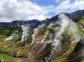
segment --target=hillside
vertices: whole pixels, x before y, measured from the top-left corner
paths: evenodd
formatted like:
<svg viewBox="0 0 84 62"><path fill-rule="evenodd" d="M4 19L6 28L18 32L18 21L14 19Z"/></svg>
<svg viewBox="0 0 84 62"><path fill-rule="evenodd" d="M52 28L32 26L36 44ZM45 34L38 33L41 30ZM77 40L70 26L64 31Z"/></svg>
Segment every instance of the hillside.
<svg viewBox="0 0 84 62"><path fill-rule="evenodd" d="M37 23L37 21L33 22L30 24L25 24L26 22L21 24L21 26L17 26L17 25L14 26L4 27L4 25L0 27L0 60L4 60L6 62L8 61L9 62L13 61L14 62L24 62L22 61L29 62L79 62L83 60L84 58L83 51L84 53L84 11L82 10L80 10L69 14L67 13L61 13L49 19L43 20L42 22L38 21ZM30 22L29 20L28 23ZM15 61L13 60L17 60Z"/></svg>

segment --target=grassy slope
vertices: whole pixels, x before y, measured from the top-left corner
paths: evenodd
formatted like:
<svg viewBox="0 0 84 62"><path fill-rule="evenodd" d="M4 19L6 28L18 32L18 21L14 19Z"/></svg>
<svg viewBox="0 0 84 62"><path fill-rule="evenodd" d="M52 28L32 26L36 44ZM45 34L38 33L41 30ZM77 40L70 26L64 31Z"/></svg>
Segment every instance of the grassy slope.
<svg viewBox="0 0 84 62"><path fill-rule="evenodd" d="M23 62L22 59L16 58L9 56L5 55L0 53L0 60L4 60L4 62Z"/></svg>
<svg viewBox="0 0 84 62"><path fill-rule="evenodd" d="M27 53L26 49L22 48L24 47L17 46L18 42L6 42L4 41L6 37L2 35L0 35L0 60L4 60L6 62L22 62L22 60L18 58L12 57L12 55L16 54L18 51L21 51L24 57ZM10 53L11 55L11 56L7 56L6 53ZM15 46L14 50L13 48L12 50L13 46Z"/></svg>
<svg viewBox="0 0 84 62"><path fill-rule="evenodd" d="M24 46L20 46L20 41L14 42L15 41L6 42L4 41L6 37L2 35L0 35L0 52L3 53L10 53L15 54L19 51L21 51L23 55L26 55L27 53L26 48L25 50Z"/></svg>
<svg viewBox="0 0 84 62"><path fill-rule="evenodd" d="M6 56L6 55L0 53L0 60L4 60L6 62L15 62L15 58L10 56Z"/></svg>

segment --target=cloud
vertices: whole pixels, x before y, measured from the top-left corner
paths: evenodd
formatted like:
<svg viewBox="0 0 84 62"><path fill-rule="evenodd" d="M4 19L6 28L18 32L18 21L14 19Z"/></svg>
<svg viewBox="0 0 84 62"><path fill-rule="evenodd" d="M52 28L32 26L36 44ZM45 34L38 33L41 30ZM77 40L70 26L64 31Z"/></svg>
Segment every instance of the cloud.
<svg viewBox="0 0 84 62"><path fill-rule="evenodd" d="M67 0L55 0L56 4L58 2L66 1Z"/></svg>
<svg viewBox="0 0 84 62"><path fill-rule="evenodd" d="M10 20L8 21L19 20L27 20L36 19L41 20L52 17L52 16L57 14L61 12L68 12L69 13L75 11L84 9L84 0L75 0L72 4L71 1L73 0L55 0L56 4L57 2L60 4L56 5L44 6L46 7L38 5L37 3L33 2L30 0L0 0L0 21L6 21Z"/></svg>
<svg viewBox="0 0 84 62"><path fill-rule="evenodd" d="M35 3L30 2L32 1L26 0L0 0L0 18L4 18L8 19L6 18L13 20L24 20L37 19L42 20L47 18L48 16L49 18L48 13L49 13L48 8L50 8L50 6L48 7L44 7L40 6Z"/></svg>
<svg viewBox="0 0 84 62"><path fill-rule="evenodd" d="M84 8L84 0L76 0L72 3L69 2L72 0L66 0L62 2L53 10L56 10L56 12L54 11L55 13L66 12L70 12L68 13L73 12L79 10L83 10Z"/></svg>

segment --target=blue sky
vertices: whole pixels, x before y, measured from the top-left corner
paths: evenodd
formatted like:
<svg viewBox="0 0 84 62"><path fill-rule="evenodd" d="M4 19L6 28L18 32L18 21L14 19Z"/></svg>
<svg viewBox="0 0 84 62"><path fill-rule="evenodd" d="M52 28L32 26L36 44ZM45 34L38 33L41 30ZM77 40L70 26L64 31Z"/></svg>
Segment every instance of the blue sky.
<svg viewBox="0 0 84 62"><path fill-rule="evenodd" d="M84 0L0 0L0 22L10 22L14 20L28 20L35 19L42 20L47 18L51 18L51 17L56 15L61 12L65 12L69 13L79 10L83 10L84 8Z"/></svg>
<svg viewBox="0 0 84 62"><path fill-rule="evenodd" d="M33 2L37 3L39 5L44 6L55 5L59 4L54 1L56 0L30 0Z"/></svg>
<svg viewBox="0 0 84 62"><path fill-rule="evenodd" d="M60 4L62 2L66 0L29 0L36 3L39 5L44 6L48 6L52 5L56 6ZM75 0L70 0L71 3L75 2Z"/></svg>

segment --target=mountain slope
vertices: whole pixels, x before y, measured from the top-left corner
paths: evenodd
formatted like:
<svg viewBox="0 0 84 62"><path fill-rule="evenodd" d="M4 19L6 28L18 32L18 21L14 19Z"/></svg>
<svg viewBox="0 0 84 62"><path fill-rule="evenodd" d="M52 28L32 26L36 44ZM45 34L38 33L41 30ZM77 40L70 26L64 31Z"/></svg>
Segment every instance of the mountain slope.
<svg viewBox="0 0 84 62"><path fill-rule="evenodd" d="M23 24L28 25L28 24L31 25L38 25L42 23L43 22L33 19L35 20L22 21L24 20L17 20L10 22L0 22L0 27L17 27L15 26L20 27L21 25L25 25Z"/></svg>
<svg viewBox="0 0 84 62"><path fill-rule="evenodd" d="M74 20L69 17L71 15L64 13L60 13L60 14L50 19L49 18L45 23L43 27L38 28L37 33L38 34L34 34L35 38L34 36L33 41L30 41L34 43L28 44L28 50L30 51L29 56L30 58L27 60L30 60L30 62L69 62L73 60L69 58L71 57L70 54L71 54L75 55L71 52L73 52L76 45L77 43L78 45L79 40L83 38L82 35L84 35L84 30L83 26L81 29L80 27L82 22L83 25L84 23L83 24L84 19L81 19L83 20L75 23L74 21L76 20L72 21ZM78 61L82 59L80 59L82 56L81 57L78 50L77 54L75 53L77 56L78 54L78 58L79 60ZM78 60L77 59L77 58L74 58L73 62ZM42 30L44 29L44 31L40 31ZM48 24L45 24L47 23L48 21ZM50 21L49 23L48 20ZM81 20L80 18L79 20ZM44 28L45 26L45 30ZM81 31L82 29L82 33ZM83 42L82 40L81 42ZM29 59L31 58L31 60ZM56 17L58 18L55 18ZM40 34L41 33L43 34ZM81 49L80 50L81 52Z"/></svg>
<svg viewBox="0 0 84 62"><path fill-rule="evenodd" d="M16 45L17 42L17 46L18 46L21 48L25 47L24 48L23 50L27 51L26 52L25 56L26 54L26 60L23 56L22 58L24 58L26 62L79 62L83 60L84 58L83 52L84 52L84 24L84 12L82 9L81 11L77 11L70 14L66 13L61 13L49 19L44 20L41 22L37 21L37 20L32 22L33 21L24 21L23 23L23 21L19 22L20 23L22 23L19 25L22 25L20 29L21 30L17 30L19 31L18 33L16 29L17 35L18 35L20 36L13 39L14 40L9 40L10 42L3 42L3 44L5 43L6 46L8 46L8 45L13 43L13 45ZM14 26L18 26L18 21L14 21L11 23L14 23ZM8 51L11 48L7 47L7 49L8 53L10 53L10 51ZM3 50L5 47L3 46L5 45L1 45ZM16 50L18 49L19 52L19 48L18 47L16 48L13 49ZM15 51L11 50L11 52L12 53ZM22 49L20 49L20 50L22 53ZM28 22L28 24L26 24L27 22ZM29 22L31 23L29 25ZM18 37L18 41L17 39ZM14 41L15 40L17 41ZM22 40L24 41L21 41Z"/></svg>

